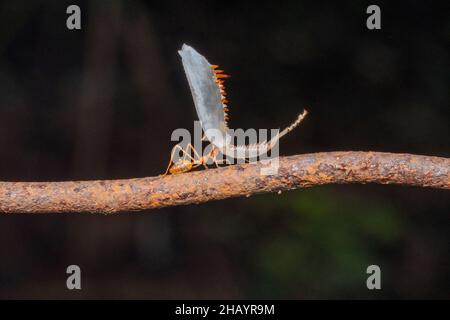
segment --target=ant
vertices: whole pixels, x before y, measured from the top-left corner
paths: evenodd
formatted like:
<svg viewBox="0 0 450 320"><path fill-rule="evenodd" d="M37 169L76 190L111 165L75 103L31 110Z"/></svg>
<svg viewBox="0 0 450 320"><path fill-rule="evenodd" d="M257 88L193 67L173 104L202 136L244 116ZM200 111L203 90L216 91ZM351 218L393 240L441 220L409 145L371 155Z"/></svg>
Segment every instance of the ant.
<svg viewBox="0 0 450 320"><path fill-rule="evenodd" d="M205 155L201 157L192 145L189 143L184 150L178 143L172 150L171 157L167 168L163 176L167 175L168 173L173 174L177 174L187 172L192 170L202 165L208 170L207 164L210 159L213 161L217 168L219 168L219 164L229 164L229 161L226 159L221 160L217 160L218 150L216 147L213 147L210 152ZM173 159L175 155L175 152L181 152L183 153L183 157L174 162ZM191 152L193 153L194 157L191 156Z"/></svg>

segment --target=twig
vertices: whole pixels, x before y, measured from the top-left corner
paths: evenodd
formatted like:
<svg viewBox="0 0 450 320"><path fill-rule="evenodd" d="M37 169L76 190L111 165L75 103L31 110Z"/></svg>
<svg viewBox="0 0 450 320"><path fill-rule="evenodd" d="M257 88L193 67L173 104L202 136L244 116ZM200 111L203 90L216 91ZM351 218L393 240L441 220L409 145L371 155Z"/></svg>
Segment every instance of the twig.
<svg viewBox="0 0 450 320"><path fill-rule="evenodd" d="M273 192L334 183L367 183L398 184L445 189L450 189L450 159L441 157L373 152L357 152L349 151L306 154L280 158L278 174L270 176L261 175L260 169L265 166L259 163L255 164L234 165L218 169L213 169L175 175L121 180L49 182L0 182L0 213L47 213L76 212L109 213L150 209L204 202L259 193Z"/></svg>

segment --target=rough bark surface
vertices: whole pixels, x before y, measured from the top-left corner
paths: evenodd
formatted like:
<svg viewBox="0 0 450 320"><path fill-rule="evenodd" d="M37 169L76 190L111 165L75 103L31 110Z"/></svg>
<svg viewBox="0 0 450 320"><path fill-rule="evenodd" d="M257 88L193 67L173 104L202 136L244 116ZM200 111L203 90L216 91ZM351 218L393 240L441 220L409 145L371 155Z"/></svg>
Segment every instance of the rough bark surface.
<svg viewBox="0 0 450 320"><path fill-rule="evenodd" d="M326 184L363 183L397 184L445 189L450 189L450 159L441 157L373 152L350 152L331 152L307 154L279 158L279 169L277 174L269 176L261 175L261 168L268 166L260 163L228 166L218 169L205 170L175 175L119 180L50 182L0 182L0 213L49 213L86 212L107 214L123 211L134 211L205 202L233 197L253 195L259 193L274 192Z"/></svg>

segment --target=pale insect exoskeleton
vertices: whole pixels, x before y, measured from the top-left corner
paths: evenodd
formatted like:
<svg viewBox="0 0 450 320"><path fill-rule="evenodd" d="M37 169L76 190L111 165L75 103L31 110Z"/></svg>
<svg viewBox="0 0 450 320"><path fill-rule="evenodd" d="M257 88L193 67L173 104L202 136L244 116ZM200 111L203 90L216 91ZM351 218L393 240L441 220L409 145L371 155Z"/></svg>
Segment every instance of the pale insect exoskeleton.
<svg viewBox="0 0 450 320"><path fill-rule="evenodd" d="M189 143L184 149L178 144L173 148L170 159L169 164L164 175L167 175L168 173L175 174L191 171L191 170L200 166L204 166L207 170L208 166L208 163L212 161L218 168L220 164L227 164L227 160L217 159L218 149L212 146L210 150L203 156L200 156L193 146ZM175 162L173 160L175 156L176 152L180 152L184 155Z"/></svg>
<svg viewBox="0 0 450 320"><path fill-rule="evenodd" d="M226 158L246 160L246 155L250 154L253 155L258 154L259 150L269 151L278 141L282 137L297 127L307 114L305 109L292 124L280 132L270 140L248 145L235 145L232 143L233 139L229 133L229 129L227 123L228 119L228 111L224 80L229 77L220 70L217 65L210 64L207 59L190 46L183 44L182 49L178 51L182 59L182 63L187 77L197 114L204 132L204 136L202 140L206 140L210 142L212 146L211 150L204 155L200 156L199 152L189 143L184 150L177 144L173 149L168 167L165 174L170 173L175 174L189 171L202 165L206 168L209 162L213 162L217 166L230 163L227 159L219 160L217 158L219 153ZM183 156L175 162L173 162L175 152L179 152L183 152Z"/></svg>

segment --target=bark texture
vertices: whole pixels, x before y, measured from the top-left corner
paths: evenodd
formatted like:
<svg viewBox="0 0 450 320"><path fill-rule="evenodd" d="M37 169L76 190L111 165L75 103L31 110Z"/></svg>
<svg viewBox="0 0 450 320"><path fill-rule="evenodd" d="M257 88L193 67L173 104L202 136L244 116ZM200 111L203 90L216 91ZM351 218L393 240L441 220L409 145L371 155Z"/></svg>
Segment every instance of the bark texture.
<svg viewBox="0 0 450 320"><path fill-rule="evenodd" d="M375 152L349 152L328 152L298 155L279 158L279 169L277 174L267 176L261 175L261 168L268 166L260 163L227 166L219 169L211 169L175 175L117 180L52 182L0 182L0 213L53 213L84 212L108 214L124 211L134 211L205 202L233 197L248 196L259 193L274 192L327 184L362 183L397 184L445 189L450 189L450 159L441 157Z"/></svg>

